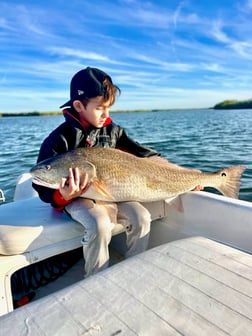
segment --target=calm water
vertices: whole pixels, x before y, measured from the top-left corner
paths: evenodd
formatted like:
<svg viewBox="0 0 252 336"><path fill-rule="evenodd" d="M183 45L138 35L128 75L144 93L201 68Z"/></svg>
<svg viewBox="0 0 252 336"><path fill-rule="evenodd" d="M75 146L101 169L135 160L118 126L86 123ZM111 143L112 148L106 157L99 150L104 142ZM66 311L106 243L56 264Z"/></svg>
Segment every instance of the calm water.
<svg viewBox="0 0 252 336"><path fill-rule="evenodd" d="M242 164L247 166L241 182L240 199L252 201L252 110L228 110L224 111L218 110L187 110L183 111L157 112L112 114L113 120L125 128L130 136L139 142L158 151L166 158L173 162L186 167L192 167L211 172L223 167ZM17 179L20 174L27 172L36 161L40 145L47 134L63 121L63 116L55 116L39 117L12 117L0 118L0 128L1 132L0 143L0 188L4 191L7 202L12 200Z"/></svg>

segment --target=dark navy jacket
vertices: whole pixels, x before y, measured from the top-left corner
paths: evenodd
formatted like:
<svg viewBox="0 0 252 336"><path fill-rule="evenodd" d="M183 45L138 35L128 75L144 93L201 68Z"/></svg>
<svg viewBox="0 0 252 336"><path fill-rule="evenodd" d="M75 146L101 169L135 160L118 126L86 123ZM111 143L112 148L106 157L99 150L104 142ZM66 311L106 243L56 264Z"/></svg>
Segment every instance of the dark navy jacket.
<svg viewBox="0 0 252 336"><path fill-rule="evenodd" d="M80 147L110 147L119 149L140 157L148 157L160 154L149 148L143 146L133 140L128 136L123 128L116 124L108 117L104 126L101 128L90 127L87 131L83 128L74 112L69 110L64 110L65 122L58 126L44 141L41 146L37 162L41 161L61 153ZM53 199L53 194L55 190L45 187L33 184L34 189L36 190L43 201L52 204L52 206L57 207Z"/></svg>

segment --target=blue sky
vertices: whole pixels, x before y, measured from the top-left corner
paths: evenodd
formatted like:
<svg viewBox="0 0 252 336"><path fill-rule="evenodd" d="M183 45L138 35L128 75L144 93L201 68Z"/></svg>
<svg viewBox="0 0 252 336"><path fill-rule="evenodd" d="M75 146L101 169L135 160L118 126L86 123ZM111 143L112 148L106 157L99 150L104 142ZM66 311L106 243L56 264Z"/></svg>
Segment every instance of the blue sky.
<svg viewBox="0 0 252 336"><path fill-rule="evenodd" d="M97 67L109 73L115 82L121 89L122 93L113 109L199 108L212 106L221 101L228 99L246 100L252 98L252 0L187 0L183 1L169 0L111 0L106 1L94 0L90 1L80 0L28 0L24 1L2 0L0 4L0 112L43 111L59 111L59 106L69 99L69 83L74 73L87 66Z"/></svg>

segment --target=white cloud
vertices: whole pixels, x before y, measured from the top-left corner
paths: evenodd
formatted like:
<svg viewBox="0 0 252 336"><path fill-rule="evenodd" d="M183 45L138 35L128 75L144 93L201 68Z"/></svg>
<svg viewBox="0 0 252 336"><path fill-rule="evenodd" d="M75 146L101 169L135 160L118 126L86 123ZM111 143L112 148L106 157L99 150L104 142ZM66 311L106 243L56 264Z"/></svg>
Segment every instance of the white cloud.
<svg viewBox="0 0 252 336"><path fill-rule="evenodd" d="M230 43L231 41L231 40L228 36L223 30L223 27L224 25L222 21L219 20L214 22L213 27L212 34L218 42L226 43Z"/></svg>
<svg viewBox="0 0 252 336"><path fill-rule="evenodd" d="M75 72L88 65L102 68L111 75L115 83L124 91L119 103L125 107L129 106L162 108L162 104L180 107L200 103L204 98L206 103L201 106L208 106L232 94L234 99L245 96L252 90L250 78L252 43L252 28L249 14L252 8L252 1L243 1L243 7L238 7L239 2L233 2L233 6L212 2L203 4L195 0L188 0L175 2L154 1L142 2L135 0L112 0L103 5L97 0L91 2L76 0L64 3L64 7L56 6L60 1L45 2L41 0L34 2L23 2L16 0L13 4L0 2L0 87L1 91L0 110L39 109L53 110L68 98L70 79ZM196 100L194 92L201 93L203 97Z"/></svg>
<svg viewBox="0 0 252 336"><path fill-rule="evenodd" d="M103 55L93 52L88 52L81 50L77 49L73 49L64 47L57 47L59 48L53 47L48 48L48 49L51 53L63 56L67 56L80 58L106 62L109 62L109 58Z"/></svg>

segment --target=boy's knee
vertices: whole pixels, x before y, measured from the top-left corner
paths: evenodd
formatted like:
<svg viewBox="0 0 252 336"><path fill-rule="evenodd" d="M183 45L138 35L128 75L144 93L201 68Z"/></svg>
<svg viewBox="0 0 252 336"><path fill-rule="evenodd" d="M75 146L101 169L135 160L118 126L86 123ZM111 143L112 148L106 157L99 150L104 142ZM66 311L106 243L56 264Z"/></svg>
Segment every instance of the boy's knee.
<svg viewBox="0 0 252 336"><path fill-rule="evenodd" d="M151 216L148 210L143 206L139 203L135 202L129 202L124 208L125 213L127 217L127 224L126 228L128 232L133 231L138 232L142 232L142 235L149 233L151 220Z"/></svg>
<svg viewBox="0 0 252 336"><path fill-rule="evenodd" d="M150 223L151 219L151 217L150 213L145 207L138 203L134 203L133 205L133 209L132 213L134 217L135 220L133 221L140 223L146 224L146 225Z"/></svg>

